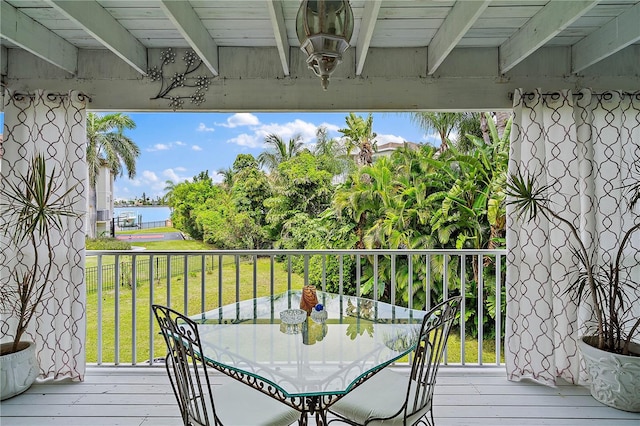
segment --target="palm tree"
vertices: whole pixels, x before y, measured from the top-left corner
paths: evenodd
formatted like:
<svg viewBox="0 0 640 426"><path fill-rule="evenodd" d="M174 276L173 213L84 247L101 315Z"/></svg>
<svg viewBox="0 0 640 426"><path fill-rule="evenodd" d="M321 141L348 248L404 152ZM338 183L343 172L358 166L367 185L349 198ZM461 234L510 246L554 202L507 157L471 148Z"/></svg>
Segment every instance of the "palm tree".
<svg viewBox="0 0 640 426"><path fill-rule="evenodd" d="M418 125L422 129L426 132L434 130L438 133L441 140L440 152L446 151L449 146L449 138L452 131L459 129L461 122L466 118L464 113L415 112L410 115L412 121Z"/></svg>
<svg viewBox="0 0 640 426"><path fill-rule="evenodd" d="M353 150L357 148L359 150L358 161L360 165L369 165L373 163L373 153L377 148L375 139L378 135L372 129L373 118L371 113L369 113L366 120L361 117L351 113L346 118L347 128L339 129L339 131L345 136L347 153L349 156Z"/></svg>
<svg viewBox="0 0 640 426"><path fill-rule="evenodd" d="M335 176L348 172L353 164L346 152L345 148L339 140L334 138L329 138L327 128L323 126L319 126L316 132L316 142L313 154L317 157L322 159L327 170Z"/></svg>
<svg viewBox="0 0 640 426"><path fill-rule="evenodd" d="M140 153L139 147L128 137L123 133L127 129L134 129L136 125L130 117L122 113L116 113L101 115L89 112L87 116L87 152L86 159L88 167L89 183L89 225L88 233L89 237L95 237L96 231L96 183L99 172L102 167L107 167L115 177L122 176L126 168L129 179L135 177L136 171L136 161Z"/></svg>
<svg viewBox="0 0 640 426"><path fill-rule="evenodd" d="M229 167L228 168L224 168L217 170L217 173L222 176L223 180L222 181L222 186L228 191L230 191L233 186L233 181L235 174L233 168Z"/></svg>
<svg viewBox="0 0 640 426"><path fill-rule="evenodd" d="M270 148L258 155L257 161L262 166L266 166L271 171L276 170L279 164L290 159L300 152L302 151L303 142L301 135L296 135L286 143L284 141L281 137L275 134L270 134L265 137L264 143Z"/></svg>
<svg viewBox="0 0 640 426"><path fill-rule="evenodd" d="M171 180L166 180L164 189L165 193L163 197L162 198L162 202L168 204L170 204L173 196L173 192L176 186L176 183Z"/></svg>

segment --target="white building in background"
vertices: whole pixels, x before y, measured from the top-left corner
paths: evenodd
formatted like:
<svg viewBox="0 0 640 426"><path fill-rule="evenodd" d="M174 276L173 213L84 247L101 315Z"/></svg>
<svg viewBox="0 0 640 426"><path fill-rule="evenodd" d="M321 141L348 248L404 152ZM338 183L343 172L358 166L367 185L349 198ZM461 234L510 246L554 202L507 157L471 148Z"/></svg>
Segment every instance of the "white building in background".
<svg viewBox="0 0 640 426"><path fill-rule="evenodd" d="M382 144L377 144L376 149L372 156L374 162L378 158L391 156L394 151L401 148L406 147L413 150L417 150L420 149L421 144L406 141L404 142L390 142ZM332 182L335 185L343 183L346 181L347 174L344 173L339 175L334 176ZM355 163L357 161L359 154L359 149L356 148L351 154L351 157Z"/></svg>
<svg viewBox="0 0 640 426"><path fill-rule="evenodd" d="M378 158L385 156L391 156L392 153L398 149L402 148L405 146L410 149L416 150L419 149L420 145L416 143L410 142L400 142L402 143L394 142L390 142L386 143L377 145L377 150L373 153L373 157L374 161Z"/></svg>
<svg viewBox="0 0 640 426"><path fill-rule="evenodd" d="M112 216L114 209L113 199L114 183L113 175L108 167L101 167L97 176L96 187L96 236L100 237L105 235L109 236Z"/></svg>

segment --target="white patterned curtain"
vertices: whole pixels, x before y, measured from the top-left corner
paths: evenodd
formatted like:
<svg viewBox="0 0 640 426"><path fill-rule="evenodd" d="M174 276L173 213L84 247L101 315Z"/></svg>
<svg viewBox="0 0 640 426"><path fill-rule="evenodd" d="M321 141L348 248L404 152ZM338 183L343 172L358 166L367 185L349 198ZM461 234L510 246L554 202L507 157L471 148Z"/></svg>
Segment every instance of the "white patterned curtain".
<svg viewBox="0 0 640 426"><path fill-rule="evenodd" d="M36 342L40 370L39 379L54 379L69 378L82 381L85 371L85 339L86 330L84 265L86 192L87 168L85 160L86 141L86 97L79 93L56 94L44 91L22 94L6 89L4 95L4 139L0 148L0 178L4 181L15 181L20 174L24 175L34 153L45 154L48 169L55 167L57 173L61 173L62 186L60 190L64 192L75 185L70 198L78 217L63 218L63 233L52 232L52 239L57 242L51 260L54 264L55 285L45 296L46 300L22 339ZM12 262L28 262L32 255L25 253L11 253L4 248L0 254L0 276L7 278ZM3 317L0 321L2 332L13 330L10 326L12 319Z"/></svg>
<svg viewBox="0 0 640 426"><path fill-rule="evenodd" d="M570 90L546 94L537 90L531 93L515 92L514 97L514 119L512 131L509 173L514 173L519 166L525 176L527 171L540 176L539 185L551 185L551 199L554 208L578 227L585 245L593 248L596 258L607 262L619 245L623 232L631 226L639 214L630 211L623 187L637 174L640 155L640 93L609 92L596 94L587 89L573 94ZM571 294L565 294L568 282L577 268L577 259L572 256L569 245L571 238L567 228L541 219L529 224L518 220L509 206L507 229L507 314L505 350L508 377L512 380L529 378L552 386L558 376L573 383L581 382L583 378L576 340L586 333L585 322L591 315L589 307L582 305L579 313ZM637 282L640 275L640 237L637 232L627 251L628 261L636 267L630 272ZM640 299L636 298L635 310L640 310Z"/></svg>

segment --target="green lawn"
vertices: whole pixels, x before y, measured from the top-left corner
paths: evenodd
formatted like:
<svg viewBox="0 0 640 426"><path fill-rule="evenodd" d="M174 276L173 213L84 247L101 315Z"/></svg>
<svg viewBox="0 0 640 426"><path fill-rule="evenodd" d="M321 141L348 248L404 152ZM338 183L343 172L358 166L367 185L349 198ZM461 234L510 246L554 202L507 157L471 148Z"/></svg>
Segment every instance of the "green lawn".
<svg viewBox="0 0 640 426"><path fill-rule="evenodd" d="M140 234L154 234L158 233L177 232L181 232L173 227L156 227L158 228L135 229L123 229L116 231L116 235L123 234L129 234L133 235Z"/></svg>
<svg viewBox="0 0 640 426"><path fill-rule="evenodd" d="M134 245L138 247L143 247L148 250L212 250L216 248L202 241L190 240L171 240L169 241L145 242L136 242ZM97 256L86 256L86 267L92 267L97 266ZM115 263L115 256L102 256L102 265L109 265ZM130 256L126 256L127 260L129 260ZM166 228L170 230L174 228ZM140 253L144 255L144 251ZM165 229L163 228L155 228L158 229Z"/></svg>

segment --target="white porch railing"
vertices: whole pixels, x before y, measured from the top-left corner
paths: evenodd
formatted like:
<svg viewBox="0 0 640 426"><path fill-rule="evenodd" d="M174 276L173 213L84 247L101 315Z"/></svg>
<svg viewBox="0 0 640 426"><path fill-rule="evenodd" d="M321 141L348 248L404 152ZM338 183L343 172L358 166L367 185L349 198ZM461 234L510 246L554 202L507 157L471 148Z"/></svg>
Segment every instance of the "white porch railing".
<svg viewBox="0 0 640 426"><path fill-rule="evenodd" d="M465 294L459 324L460 349L449 350L447 364L502 365L501 337L503 326L504 284L505 250L224 250L202 251L149 251L87 251L87 363L102 365L155 365L164 355L164 345L150 307L154 303L168 305L192 315L225 304L300 288L305 284L314 284L320 289L333 292L361 296L361 288L355 282L366 282L363 287L370 290L362 296L418 309L426 309L440 299L464 289Z"/></svg>

